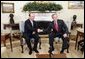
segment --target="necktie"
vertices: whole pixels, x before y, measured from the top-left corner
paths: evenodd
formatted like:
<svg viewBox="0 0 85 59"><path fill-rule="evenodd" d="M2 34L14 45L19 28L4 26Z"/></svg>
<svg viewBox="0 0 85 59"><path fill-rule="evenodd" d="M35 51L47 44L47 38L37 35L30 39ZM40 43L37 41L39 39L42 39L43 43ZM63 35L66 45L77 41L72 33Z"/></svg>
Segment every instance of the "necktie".
<svg viewBox="0 0 85 59"><path fill-rule="evenodd" d="M58 23L56 22L54 22L54 27L57 32L58 30Z"/></svg>
<svg viewBox="0 0 85 59"><path fill-rule="evenodd" d="M32 26L33 28L33 21L31 21Z"/></svg>
<svg viewBox="0 0 85 59"><path fill-rule="evenodd" d="M33 21L31 22L32 24L32 28L33 26Z"/></svg>

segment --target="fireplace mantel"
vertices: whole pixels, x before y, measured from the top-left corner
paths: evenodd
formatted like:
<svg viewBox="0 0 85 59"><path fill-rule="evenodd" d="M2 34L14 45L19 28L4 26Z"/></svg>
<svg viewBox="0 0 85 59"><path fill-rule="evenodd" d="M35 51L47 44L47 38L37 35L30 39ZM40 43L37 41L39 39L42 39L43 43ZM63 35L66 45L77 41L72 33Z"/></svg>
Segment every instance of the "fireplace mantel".
<svg viewBox="0 0 85 59"><path fill-rule="evenodd" d="M57 12L55 11L50 11L52 12L47 11L43 13L36 11L32 11L30 12L35 14L35 19L33 20L38 21L52 21L52 19L51 15Z"/></svg>

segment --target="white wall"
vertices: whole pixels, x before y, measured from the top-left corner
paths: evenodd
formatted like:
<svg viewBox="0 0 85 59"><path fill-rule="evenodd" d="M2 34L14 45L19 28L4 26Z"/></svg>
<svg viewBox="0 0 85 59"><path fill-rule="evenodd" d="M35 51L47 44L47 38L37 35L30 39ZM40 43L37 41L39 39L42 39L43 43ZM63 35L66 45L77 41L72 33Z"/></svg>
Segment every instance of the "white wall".
<svg viewBox="0 0 85 59"><path fill-rule="evenodd" d="M68 1L62 1L58 2L55 2L61 4L63 6L63 10L59 11L61 12L57 14L59 14L59 18L61 18L65 20L69 20L72 21L72 17L74 14L77 15L77 21L80 22L84 22L84 9L68 9Z"/></svg>
<svg viewBox="0 0 85 59"><path fill-rule="evenodd" d="M59 16L59 18L64 19L62 20L67 20L72 21L72 17L75 13L77 16L77 21L79 22L83 22L84 24L84 9L68 9L68 1L54 1L54 2L62 5L63 6L63 10L62 10L58 12L57 12ZM23 21L27 19L28 17L28 13L26 13L22 12L22 8L25 3L29 2L31 1L0 1L3 2L7 2L14 3L15 12L14 15L14 20L17 24L18 22L23 20ZM9 13L2 13L1 11L1 23L9 23Z"/></svg>
<svg viewBox="0 0 85 59"><path fill-rule="evenodd" d="M15 23L18 23L19 21L26 20L28 16L27 14L29 13L22 12L23 5L28 2L31 2L29 1L2 1L0 2L5 2L14 3L14 9L15 7L14 11L15 9L15 13L13 13L14 15L14 19ZM11 13L2 13L1 11L1 23L9 23L9 18L10 20L9 15Z"/></svg>

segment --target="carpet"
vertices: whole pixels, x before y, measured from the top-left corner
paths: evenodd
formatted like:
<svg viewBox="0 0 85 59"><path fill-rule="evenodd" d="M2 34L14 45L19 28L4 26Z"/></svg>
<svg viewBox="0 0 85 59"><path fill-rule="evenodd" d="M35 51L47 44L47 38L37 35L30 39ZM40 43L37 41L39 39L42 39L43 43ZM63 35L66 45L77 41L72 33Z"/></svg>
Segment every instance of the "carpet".
<svg viewBox="0 0 85 59"><path fill-rule="evenodd" d="M61 54L53 54L52 58L67 58L65 53ZM36 54L36 58L50 58L49 55L50 54Z"/></svg>

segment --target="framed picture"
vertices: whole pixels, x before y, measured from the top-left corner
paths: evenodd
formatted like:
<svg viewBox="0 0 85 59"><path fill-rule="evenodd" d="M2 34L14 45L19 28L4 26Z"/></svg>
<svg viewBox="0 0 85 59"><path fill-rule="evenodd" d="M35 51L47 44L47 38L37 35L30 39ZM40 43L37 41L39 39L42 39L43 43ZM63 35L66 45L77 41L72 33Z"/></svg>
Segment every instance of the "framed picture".
<svg viewBox="0 0 85 59"><path fill-rule="evenodd" d="M84 9L84 1L68 1L68 9Z"/></svg>
<svg viewBox="0 0 85 59"><path fill-rule="evenodd" d="M3 3L2 1L1 5L2 3L2 13L14 13L14 3Z"/></svg>

